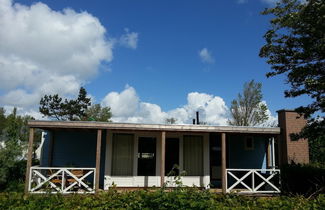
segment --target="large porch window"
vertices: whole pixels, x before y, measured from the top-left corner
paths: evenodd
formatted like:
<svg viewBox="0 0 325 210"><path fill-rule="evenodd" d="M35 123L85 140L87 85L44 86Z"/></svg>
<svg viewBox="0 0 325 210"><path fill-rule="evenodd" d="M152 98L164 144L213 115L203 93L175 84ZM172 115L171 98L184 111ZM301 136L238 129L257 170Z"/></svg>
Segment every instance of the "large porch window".
<svg viewBox="0 0 325 210"><path fill-rule="evenodd" d="M134 148L133 150L134 135L132 134L118 134L114 133L113 135L113 139L112 143L113 147L112 152L112 175L115 176L132 176L133 170L133 154Z"/></svg>
<svg viewBox="0 0 325 210"><path fill-rule="evenodd" d="M184 157L183 158L184 164L183 168L185 171L187 176L202 176L203 174L203 136L188 135L184 135L183 148L183 153Z"/></svg>

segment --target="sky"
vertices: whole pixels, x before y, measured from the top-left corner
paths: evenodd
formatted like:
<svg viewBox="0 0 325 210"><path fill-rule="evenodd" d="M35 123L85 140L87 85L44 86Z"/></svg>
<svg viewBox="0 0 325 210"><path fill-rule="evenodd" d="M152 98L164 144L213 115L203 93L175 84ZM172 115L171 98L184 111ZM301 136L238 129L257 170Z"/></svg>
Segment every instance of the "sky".
<svg viewBox="0 0 325 210"><path fill-rule="evenodd" d="M36 1L26 0L0 0L0 105L9 112L16 106L20 114L29 114L38 119L46 119L38 111L39 99L46 94L58 94L66 98L76 97L81 86L85 87L93 103L111 107L114 122L151 123L164 123L167 118L176 118L179 124L191 123L196 111L200 111L201 120L209 124L225 126L230 116L229 110L231 103L243 89L243 84L253 79L262 83L263 101L268 105L270 120L276 120L276 111L280 109L291 109L308 103L309 99L305 97L290 99L284 97L284 91L290 87L285 81L285 75L269 78L264 75L271 70L266 61L258 56L260 48L265 44L263 36L269 27L270 17L259 14L266 8L274 6L276 0L108 0L51 0Z"/></svg>

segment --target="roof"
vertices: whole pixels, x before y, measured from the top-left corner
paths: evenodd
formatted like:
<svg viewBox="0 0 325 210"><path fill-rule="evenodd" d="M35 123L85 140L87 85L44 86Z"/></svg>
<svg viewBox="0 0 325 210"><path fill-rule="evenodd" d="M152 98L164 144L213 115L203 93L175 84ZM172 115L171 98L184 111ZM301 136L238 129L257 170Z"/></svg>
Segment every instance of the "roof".
<svg viewBox="0 0 325 210"><path fill-rule="evenodd" d="M185 132L214 132L237 133L244 133L267 134L280 134L280 127L257 127L235 126L222 126L200 125L179 125L171 124L173 125L161 124L147 124L125 123L114 123L104 122L82 121L34 121L28 121L28 126L32 128L51 129L59 128L82 129L101 129L120 130L124 130L155 131L162 131Z"/></svg>

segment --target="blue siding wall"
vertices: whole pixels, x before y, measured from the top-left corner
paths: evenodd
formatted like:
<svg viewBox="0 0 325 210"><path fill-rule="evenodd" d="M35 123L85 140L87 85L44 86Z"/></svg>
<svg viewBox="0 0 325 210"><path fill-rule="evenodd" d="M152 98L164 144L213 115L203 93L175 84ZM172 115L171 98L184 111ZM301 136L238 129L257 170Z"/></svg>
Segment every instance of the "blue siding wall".
<svg viewBox="0 0 325 210"><path fill-rule="evenodd" d="M53 153L52 166L79 167L95 167L96 153L96 140L97 136L95 131L91 131L87 132L83 131L69 131L62 130L58 131L55 131L54 135L53 148Z"/></svg>
<svg viewBox="0 0 325 210"><path fill-rule="evenodd" d="M42 149L41 158L41 166L48 166L49 152L50 139L53 135L53 146L52 167L96 167L96 150L97 134L97 130L86 131L84 130L62 130L58 130L54 132L47 131L46 134ZM106 131L103 131L102 135L101 152L101 175L101 185L103 184L105 168L105 161L106 143L105 139L106 135Z"/></svg>
<svg viewBox="0 0 325 210"><path fill-rule="evenodd" d="M260 136L253 136L254 140L254 149L252 150L246 150L245 147L245 136L243 135L235 135L227 137L228 151L227 150L229 160L229 164L228 168L259 169L265 169L266 167L266 146L267 138Z"/></svg>

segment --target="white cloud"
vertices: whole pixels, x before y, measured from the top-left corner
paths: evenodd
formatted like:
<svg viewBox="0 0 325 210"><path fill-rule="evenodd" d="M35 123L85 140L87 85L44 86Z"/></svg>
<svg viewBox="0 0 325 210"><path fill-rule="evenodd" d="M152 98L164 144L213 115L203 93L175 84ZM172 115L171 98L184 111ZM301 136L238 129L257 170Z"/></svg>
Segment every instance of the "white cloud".
<svg viewBox="0 0 325 210"><path fill-rule="evenodd" d="M104 106L110 106L113 112L113 115L120 117L129 117L133 115L137 111L139 104L139 99L134 88L127 85L124 90L120 93L116 92L112 92L106 95L102 102L103 107Z"/></svg>
<svg viewBox="0 0 325 210"><path fill-rule="evenodd" d="M215 62L214 58L212 57L211 52L209 52L207 48L204 48L200 50L199 53L198 52L200 58L203 63L208 63L210 64Z"/></svg>
<svg viewBox="0 0 325 210"><path fill-rule="evenodd" d="M120 38L119 42L122 46L127 47L132 49L136 49L137 48L138 38L138 33L134 32L129 32L129 30L127 27L125 30L125 34L123 34Z"/></svg>
<svg viewBox="0 0 325 210"><path fill-rule="evenodd" d="M101 103L104 106L110 106L113 116L112 118L113 122L134 123L144 123L165 124L167 118L175 118L177 124L192 124L192 119L196 118L196 111L199 111L200 115L200 122L204 122L210 125L227 125L227 122L230 116L230 112L224 100L220 97L209 94L196 92L192 92L187 95L187 103L184 105L168 111L163 111L159 105L141 101L136 91L133 87L127 85L123 91L119 92L109 92L104 98ZM266 110L269 117L268 121L259 126L273 127L277 125L277 118L271 114L270 110ZM264 100L263 103L267 104Z"/></svg>
<svg viewBox="0 0 325 210"><path fill-rule="evenodd" d="M101 64L110 62L113 58L114 39L107 40L106 30L97 18L86 12L77 12L71 9L65 9L61 11L54 11L45 4L40 2L27 6L8 0L0 0L0 87L1 91L0 96L0 106L17 106L29 110L37 106L42 95L57 93L64 96L76 95L81 85L85 83L96 75ZM134 32L130 33L126 29L126 34L122 36L124 41L132 48L136 48L137 42L137 33Z"/></svg>
<svg viewBox="0 0 325 210"><path fill-rule="evenodd" d="M162 110L159 105L141 101L134 88L126 85L125 90L119 93L115 92L108 93L102 101L102 105L111 107L113 116L112 120L115 122L144 123L165 123L165 120L172 117L177 119L177 124L191 124L194 117L195 119L195 112L200 110L200 119L208 124L225 125L227 121L228 109L223 99L217 96L194 92L188 94L187 99L187 104L183 106L166 112Z"/></svg>

